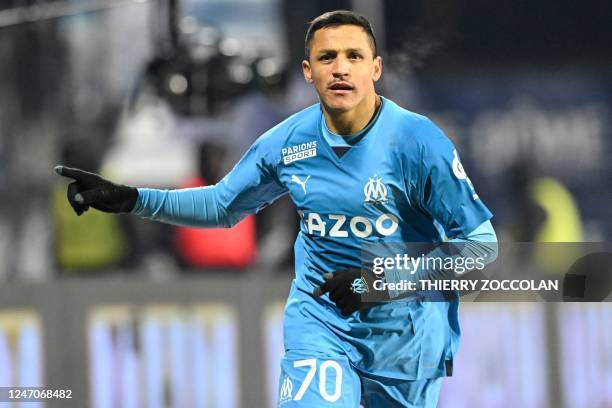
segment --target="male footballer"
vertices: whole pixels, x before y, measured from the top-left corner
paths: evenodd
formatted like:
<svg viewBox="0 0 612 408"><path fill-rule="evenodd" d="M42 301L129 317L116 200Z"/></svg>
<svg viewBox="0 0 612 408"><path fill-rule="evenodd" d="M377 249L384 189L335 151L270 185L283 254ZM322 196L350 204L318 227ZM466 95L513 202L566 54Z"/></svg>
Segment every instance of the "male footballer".
<svg viewBox="0 0 612 408"><path fill-rule="evenodd" d="M349 11L332 11L311 21L305 40L306 58L302 63L304 77L315 89L321 102L300 111L260 136L228 175L214 186L175 190L136 188L115 184L89 172L58 166L57 173L75 180L68 188L68 200L79 216L90 207L107 212L127 212L153 220L193 227L229 227L288 193L301 215L300 230L295 242L295 276L284 311L284 354L279 382L278 407L436 407L442 377L450 375L460 336L456 300L433 302L404 297L397 291L384 291L386 302L366 303L360 295L374 288L374 274L363 268L361 250L367 245L389 242L464 242L462 255L484 255L490 262L495 256L496 246L470 246L478 242L497 243L489 218L493 217L476 193L450 140L427 118L404 109L376 93L374 85L383 71L371 25L364 17ZM410 276L424 278L444 277L449 271L420 269ZM404 279L405 271L389 270L382 280L388 283Z"/></svg>

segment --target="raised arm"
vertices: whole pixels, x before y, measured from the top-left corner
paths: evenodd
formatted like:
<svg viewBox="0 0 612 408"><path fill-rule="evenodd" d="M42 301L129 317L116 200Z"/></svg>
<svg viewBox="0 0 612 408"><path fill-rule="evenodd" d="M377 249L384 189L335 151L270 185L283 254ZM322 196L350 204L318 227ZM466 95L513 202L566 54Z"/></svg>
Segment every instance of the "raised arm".
<svg viewBox="0 0 612 408"><path fill-rule="evenodd" d="M68 200L79 216L90 207L106 212L117 213L131 213L149 219L177 225L200 227L231 227L248 215L256 212L287 192L276 176L273 149L268 148L265 134L252 146L227 176L214 186L174 190L162 190L124 186L112 183L95 174L61 166L55 167L56 173L76 180L68 187Z"/></svg>

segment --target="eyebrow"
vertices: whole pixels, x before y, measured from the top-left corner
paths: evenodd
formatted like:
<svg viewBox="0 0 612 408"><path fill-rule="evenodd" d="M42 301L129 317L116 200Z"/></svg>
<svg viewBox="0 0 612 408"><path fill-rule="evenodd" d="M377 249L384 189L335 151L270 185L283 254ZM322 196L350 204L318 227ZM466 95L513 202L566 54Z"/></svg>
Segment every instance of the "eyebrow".
<svg viewBox="0 0 612 408"><path fill-rule="evenodd" d="M349 49L341 50L341 51L349 53L352 52L364 53L364 50L361 48L347 48ZM319 51L318 50L317 54L336 53L339 51L335 49L324 49Z"/></svg>

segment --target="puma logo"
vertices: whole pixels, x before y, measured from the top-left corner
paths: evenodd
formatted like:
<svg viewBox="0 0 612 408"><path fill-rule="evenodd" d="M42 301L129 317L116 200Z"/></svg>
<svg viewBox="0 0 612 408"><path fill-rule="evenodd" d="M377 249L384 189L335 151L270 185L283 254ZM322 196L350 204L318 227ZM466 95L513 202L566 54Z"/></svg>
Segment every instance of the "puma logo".
<svg viewBox="0 0 612 408"><path fill-rule="evenodd" d="M307 193L306 188L306 183L309 179L312 176L307 176L305 180L304 181L300 180L298 176L294 175L291 176L291 181L292 181L300 185L302 188L305 194Z"/></svg>

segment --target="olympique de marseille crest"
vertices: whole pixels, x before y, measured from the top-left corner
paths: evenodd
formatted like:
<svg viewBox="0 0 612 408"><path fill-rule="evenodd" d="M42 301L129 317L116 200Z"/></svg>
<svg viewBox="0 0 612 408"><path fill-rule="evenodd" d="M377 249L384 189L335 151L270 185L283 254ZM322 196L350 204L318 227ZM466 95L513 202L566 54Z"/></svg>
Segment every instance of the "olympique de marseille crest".
<svg viewBox="0 0 612 408"><path fill-rule="evenodd" d="M383 183L382 178L374 174L364 186L365 203L371 203L382 204L387 202L387 193L388 193L386 185Z"/></svg>
<svg viewBox="0 0 612 408"><path fill-rule="evenodd" d="M293 385L291 379L287 376L285 376L281 386L279 398L279 403L283 403L291 400L292 398L292 391Z"/></svg>

